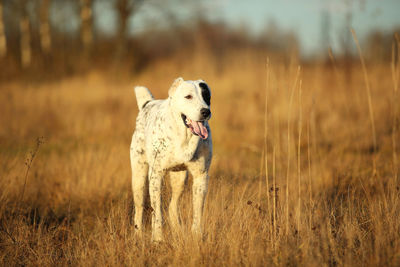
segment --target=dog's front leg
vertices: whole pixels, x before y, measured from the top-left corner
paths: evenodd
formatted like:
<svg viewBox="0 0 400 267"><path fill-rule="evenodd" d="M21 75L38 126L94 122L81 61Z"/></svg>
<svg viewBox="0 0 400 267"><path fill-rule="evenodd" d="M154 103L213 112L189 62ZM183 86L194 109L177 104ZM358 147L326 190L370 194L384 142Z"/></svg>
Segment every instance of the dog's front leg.
<svg viewBox="0 0 400 267"><path fill-rule="evenodd" d="M202 229L201 224L204 205L205 197L207 192L208 176L207 172L195 171L194 173L192 170L193 180L193 215L192 232L199 234L203 233L202 232Z"/></svg>
<svg viewBox="0 0 400 267"><path fill-rule="evenodd" d="M178 203L179 199L181 196L184 189L185 182L187 178L187 171L174 171L169 174L170 178L170 182L172 194L171 195L171 199L168 212L172 231L177 231L180 225L180 218L178 210Z"/></svg>
<svg viewBox="0 0 400 267"><path fill-rule="evenodd" d="M152 241L162 241L162 227L163 219L162 221L161 200L161 192L162 178L164 173L162 170L152 167L149 171L149 191L152 210Z"/></svg>

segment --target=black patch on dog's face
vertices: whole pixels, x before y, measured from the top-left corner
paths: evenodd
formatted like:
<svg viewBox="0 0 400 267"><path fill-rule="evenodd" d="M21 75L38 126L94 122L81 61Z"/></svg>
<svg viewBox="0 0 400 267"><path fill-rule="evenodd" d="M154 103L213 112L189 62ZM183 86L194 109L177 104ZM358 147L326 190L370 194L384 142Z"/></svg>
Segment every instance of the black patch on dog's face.
<svg viewBox="0 0 400 267"><path fill-rule="evenodd" d="M199 85L201 89L201 93L204 100L207 105L210 106L210 102L211 96L210 91L206 83L201 82L200 84L199 82Z"/></svg>

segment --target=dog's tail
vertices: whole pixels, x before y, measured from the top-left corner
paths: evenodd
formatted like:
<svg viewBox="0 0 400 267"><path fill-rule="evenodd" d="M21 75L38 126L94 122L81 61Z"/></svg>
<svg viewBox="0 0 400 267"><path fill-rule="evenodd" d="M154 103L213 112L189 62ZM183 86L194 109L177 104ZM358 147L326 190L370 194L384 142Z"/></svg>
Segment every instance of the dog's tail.
<svg viewBox="0 0 400 267"><path fill-rule="evenodd" d="M151 93L146 87L140 86L136 86L135 88L135 92L139 111L143 109L146 105L146 104L152 100L154 100L154 98Z"/></svg>

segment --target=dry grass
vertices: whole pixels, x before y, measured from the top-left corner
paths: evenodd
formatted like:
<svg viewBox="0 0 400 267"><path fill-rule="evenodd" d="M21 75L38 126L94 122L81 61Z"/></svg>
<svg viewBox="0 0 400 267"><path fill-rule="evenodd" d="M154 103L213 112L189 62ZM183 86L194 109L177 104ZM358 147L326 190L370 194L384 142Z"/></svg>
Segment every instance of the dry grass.
<svg viewBox="0 0 400 267"><path fill-rule="evenodd" d="M95 73L48 84L29 85L22 83L2 84L0 92L0 265L7 265L212 265L216 266L247 265L301 265L305 266L366 265L397 265L400 261L400 198L397 159L400 150L395 145L399 138L399 98L398 94L399 68L395 58L392 66L368 65L369 95L365 93L364 74L360 64L353 68L350 82L341 67L331 69L316 64L299 69L296 61L285 64L272 60L266 64L266 56L248 51L238 52L218 63L204 51L194 52L188 63L179 58L160 61L142 74L129 80ZM204 218L204 240L193 240L189 230L191 214L190 187L185 191L181 207L184 225L181 235L172 236L166 223L165 242L157 245L150 242L148 230L145 239L135 238L132 219L133 210L130 183L129 145L137 110L132 88L135 83L149 86L157 98L166 97L169 84L179 75L187 79L203 78L211 85L213 118L210 122L213 132L214 156ZM42 136L44 140L33 159L29 152L35 149L35 139ZM371 137L370 109L373 108L375 138ZM164 197L169 198L168 185ZM23 164L28 157L28 166Z"/></svg>

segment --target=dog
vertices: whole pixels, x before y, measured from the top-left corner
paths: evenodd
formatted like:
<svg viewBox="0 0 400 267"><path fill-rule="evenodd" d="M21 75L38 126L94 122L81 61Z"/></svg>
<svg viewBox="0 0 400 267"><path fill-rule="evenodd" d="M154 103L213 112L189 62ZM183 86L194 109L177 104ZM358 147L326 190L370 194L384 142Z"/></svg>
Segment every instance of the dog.
<svg viewBox="0 0 400 267"><path fill-rule="evenodd" d="M147 179L152 211L152 240L161 242L163 221L161 206L161 190L163 177L169 172L172 195L168 210L171 229L178 229L180 225L180 218L178 210L178 203L183 190L189 171L193 177L193 212L192 233L202 233L201 222L209 176L208 175L212 157L212 141L211 132L208 121L211 117L210 105L211 93L209 86L203 80L187 81L180 77L173 82L168 92L168 99L155 100L150 91L145 87L141 86L135 87L135 92L139 111L136 121L136 128L133 134L130 149L130 156L132 171L132 185L135 213L134 217L135 229L142 233L143 225L142 221L144 201Z"/></svg>

